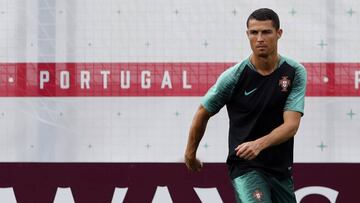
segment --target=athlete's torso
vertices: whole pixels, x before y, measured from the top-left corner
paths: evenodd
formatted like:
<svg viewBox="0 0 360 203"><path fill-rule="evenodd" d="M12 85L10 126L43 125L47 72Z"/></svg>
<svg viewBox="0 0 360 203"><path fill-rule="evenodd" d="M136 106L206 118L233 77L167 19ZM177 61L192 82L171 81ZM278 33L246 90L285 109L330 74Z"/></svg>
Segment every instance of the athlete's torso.
<svg viewBox="0 0 360 203"><path fill-rule="evenodd" d="M236 156L234 149L243 142L255 140L269 133L274 129L283 123L283 115L285 104L291 90L291 86L295 76L295 69L285 62L272 73L266 76L261 75L249 66L247 64L243 70L232 94L230 101L226 104L230 121L229 136L229 156L227 162L229 165L236 164L241 167L231 175L235 177L242 173L242 168L245 172L248 167L273 171L282 170L291 166L293 161L292 157L293 139L279 145L264 150L252 161L243 160Z"/></svg>
<svg viewBox="0 0 360 203"><path fill-rule="evenodd" d="M303 113L306 82L306 72L304 67L300 64L288 58L280 56L279 66L270 74L265 76L258 73L255 67L251 64L249 58L226 70L218 79L216 83L207 93L203 99L202 105L211 113L217 113L222 107L226 105L229 117L229 153L227 163L229 166L231 178L235 178L250 169L256 168L277 176L290 176L293 159L293 138L279 145L268 148L264 150L254 160L250 161L241 159L235 155L235 148L240 144L244 142L253 140L266 135L283 123L283 115L284 111L294 111Z"/></svg>

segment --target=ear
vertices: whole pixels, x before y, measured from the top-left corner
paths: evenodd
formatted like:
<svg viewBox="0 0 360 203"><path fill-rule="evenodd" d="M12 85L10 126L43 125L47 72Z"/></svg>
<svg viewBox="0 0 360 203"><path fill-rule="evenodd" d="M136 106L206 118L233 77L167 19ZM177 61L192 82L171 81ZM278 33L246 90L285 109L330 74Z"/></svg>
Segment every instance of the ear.
<svg viewBox="0 0 360 203"><path fill-rule="evenodd" d="M247 37L249 38L249 30L246 30Z"/></svg>
<svg viewBox="0 0 360 203"><path fill-rule="evenodd" d="M280 39L282 35L283 31L282 29L278 29L277 32L278 39Z"/></svg>

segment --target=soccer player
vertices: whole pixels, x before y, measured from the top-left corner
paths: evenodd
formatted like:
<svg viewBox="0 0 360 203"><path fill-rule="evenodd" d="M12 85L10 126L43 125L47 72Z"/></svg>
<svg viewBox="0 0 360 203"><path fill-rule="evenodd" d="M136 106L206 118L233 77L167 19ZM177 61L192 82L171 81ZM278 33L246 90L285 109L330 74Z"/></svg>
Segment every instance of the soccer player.
<svg viewBox="0 0 360 203"><path fill-rule="evenodd" d="M292 177L293 153L293 138L297 131L303 114L306 83L306 71L302 65L289 58L278 54L277 44L283 32L280 26L278 15L272 10L267 8L261 8L253 12L247 19L247 34L252 51L251 55L246 59L223 72L214 86L209 89L193 119L190 130L185 155L185 163L188 169L199 172L203 164L196 157L196 152L200 141L203 137L208 120L226 105L229 118L229 150L227 160L229 175L232 181L237 201L242 203L263 202L274 202L291 203L296 202Z"/></svg>

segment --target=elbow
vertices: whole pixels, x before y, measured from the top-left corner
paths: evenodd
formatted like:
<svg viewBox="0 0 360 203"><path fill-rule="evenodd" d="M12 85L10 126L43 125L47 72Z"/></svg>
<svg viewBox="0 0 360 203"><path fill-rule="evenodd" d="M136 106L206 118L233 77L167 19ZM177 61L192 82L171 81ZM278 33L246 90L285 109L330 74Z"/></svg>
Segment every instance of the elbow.
<svg viewBox="0 0 360 203"><path fill-rule="evenodd" d="M289 135L290 137L294 137L296 134L299 128L299 125L295 123L294 124L290 124L288 125Z"/></svg>

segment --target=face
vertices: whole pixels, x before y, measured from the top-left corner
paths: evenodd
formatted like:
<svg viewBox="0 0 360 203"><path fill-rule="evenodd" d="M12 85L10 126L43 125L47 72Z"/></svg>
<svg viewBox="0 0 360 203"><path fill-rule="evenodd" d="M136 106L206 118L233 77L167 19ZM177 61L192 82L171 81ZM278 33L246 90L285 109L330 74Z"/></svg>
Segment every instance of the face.
<svg viewBox="0 0 360 203"><path fill-rule="evenodd" d="M271 20L261 21L256 20L254 19L250 19L248 25L247 36L248 36L252 50L254 55L260 57L267 57L274 54L277 54L277 42L279 38L280 38L282 34L282 30L281 29L277 30L276 29L273 25Z"/></svg>

